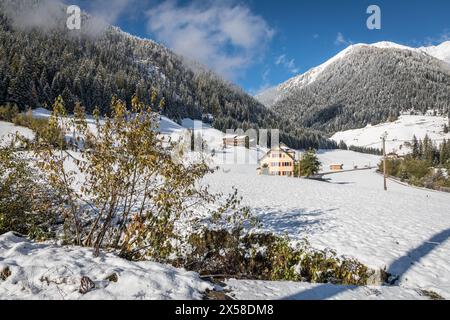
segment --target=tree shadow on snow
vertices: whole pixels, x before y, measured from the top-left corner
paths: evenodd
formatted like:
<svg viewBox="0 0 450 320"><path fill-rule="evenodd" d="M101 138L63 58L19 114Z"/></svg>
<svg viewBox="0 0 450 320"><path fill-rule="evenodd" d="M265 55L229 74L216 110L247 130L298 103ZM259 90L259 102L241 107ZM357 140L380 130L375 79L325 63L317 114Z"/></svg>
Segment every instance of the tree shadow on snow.
<svg viewBox="0 0 450 320"><path fill-rule="evenodd" d="M450 228L437 234L423 243L418 247L409 251L406 254L395 261L387 268L387 272L393 275L399 281L405 273L413 266L430 253L450 238ZM342 286L326 284L321 284L313 288L282 298L286 300L319 300L328 299L338 294L358 288L354 286Z"/></svg>
<svg viewBox="0 0 450 320"><path fill-rule="evenodd" d="M431 238L427 241L423 242L420 246L410 251L405 255L398 259L390 265L386 272L396 276L399 281L407 271L424 257L426 256L439 246L450 238L450 228L437 234Z"/></svg>
<svg viewBox="0 0 450 320"><path fill-rule="evenodd" d="M323 224L324 219L326 219L322 216L328 212L334 211L338 209L320 210L315 210L309 211L305 209L301 209L287 210L283 209L277 210L273 210L273 208L256 208L255 210L258 218L261 222L264 229L269 229L274 232L279 234L283 233L296 234L307 233L317 229Z"/></svg>

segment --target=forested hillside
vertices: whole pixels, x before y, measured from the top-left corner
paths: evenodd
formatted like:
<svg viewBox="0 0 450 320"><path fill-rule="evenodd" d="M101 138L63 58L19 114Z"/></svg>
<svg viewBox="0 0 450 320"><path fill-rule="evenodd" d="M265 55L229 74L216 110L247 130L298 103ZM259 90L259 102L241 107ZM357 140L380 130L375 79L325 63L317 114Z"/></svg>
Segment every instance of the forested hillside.
<svg viewBox="0 0 450 320"><path fill-rule="evenodd" d="M61 20L53 23L52 27L39 28L27 26L18 26L6 9L1 9L0 15L0 102L16 102L21 109L50 105L61 93L69 113L78 100L90 113L97 105L105 115L109 112L109 104L113 94L128 102L136 92L141 101L149 101L152 91L156 90L160 97L165 99L165 107L159 111L175 120L179 120L185 117L200 119L203 113L211 113L214 117L214 127L221 130L241 128L245 130L251 128L281 129L281 139L293 147L334 147L335 143L330 141L319 132L303 129L284 116L275 114L239 88L204 68L198 67L193 68L181 58L166 48L152 41L134 37L114 27L108 27L98 34L69 31L65 26L65 11L61 10ZM15 5L38 6L41 0L15 2ZM0 8L12 3L0 1ZM84 15L84 22L91 18Z"/></svg>
<svg viewBox="0 0 450 320"><path fill-rule="evenodd" d="M272 109L278 113L289 116L300 125L328 132L333 132L364 127L368 124L375 124L396 118L401 111L412 110L419 112L434 110L445 115L450 111L450 66L444 62L424 53L398 49L394 47L385 48L363 45L356 45L346 50L345 54L322 68L313 70L314 74L314 81L309 79L313 76L306 73L307 79L300 78L297 82L293 78L291 86L280 94Z"/></svg>

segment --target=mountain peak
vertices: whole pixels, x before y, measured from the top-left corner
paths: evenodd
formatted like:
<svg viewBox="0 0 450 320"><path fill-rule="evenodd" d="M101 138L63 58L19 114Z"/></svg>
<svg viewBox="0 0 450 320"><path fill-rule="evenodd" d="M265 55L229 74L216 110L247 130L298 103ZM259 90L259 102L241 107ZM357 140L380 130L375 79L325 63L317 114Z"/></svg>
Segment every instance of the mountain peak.
<svg viewBox="0 0 450 320"><path fill-rule="evenodd" d="M383 41L375 43L368 45L370 46L379 48L394 49L410 50L414 50L413 48L399 44L393 42L387 41Z"/></svg>

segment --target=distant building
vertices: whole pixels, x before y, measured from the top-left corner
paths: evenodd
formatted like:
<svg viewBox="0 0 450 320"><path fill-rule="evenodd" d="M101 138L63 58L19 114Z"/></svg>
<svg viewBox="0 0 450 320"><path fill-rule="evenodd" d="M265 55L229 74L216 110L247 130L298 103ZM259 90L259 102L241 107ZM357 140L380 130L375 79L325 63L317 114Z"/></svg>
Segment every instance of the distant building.
<svg viewBox="0 0 450 320"><path fill-rule="evenodd" d="M206 114L202 114L202 122L210 124L212 124L214 121L215 120L213 115L209 113L204 113Z"/></svg>
<svg viewBox="0 0 450 320"><path fill-rule="evenodd" d="M238 135L233 135L231 136L227 136L223 138L223 142L224 148L229 147L244 147L248 148L249 146L249 137L245 135L240 136Z"/></svg>
<svg viewBox="0 0 450 320"><path fill-rule="evenodd" d="M330 170L334 172L341 171L343 170L343 166L345 165L342 164L331 164L330 166Z"/></svg>
<svg viewBox="0 0 450 320"><path fill-rule="evenodd" d="M397 154L398 153L392 152L390 153L389 153L385 156L389 159L395 160L399 159L403 159L404 157Z"/></svg>
<svg viewBox="0 0 450 320"><path fill-rule="evenodd" d="M272 148L260 161L260 166L257 171L259 175L264 175L283 176L290 177L294 176L294 170L296 161L295 157L297 153L295 151L282 144L278 147Z"/></svg>

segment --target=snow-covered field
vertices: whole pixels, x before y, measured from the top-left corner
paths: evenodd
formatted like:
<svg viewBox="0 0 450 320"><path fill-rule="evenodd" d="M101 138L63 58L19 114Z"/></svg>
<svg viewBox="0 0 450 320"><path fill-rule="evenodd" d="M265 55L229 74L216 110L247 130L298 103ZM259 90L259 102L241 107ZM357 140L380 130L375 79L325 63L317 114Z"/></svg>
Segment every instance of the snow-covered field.
<svg viewBox="0 0 450 320"><path fill-rule="evenodd" d="M386 147L388 152L396 152L399 154L406 154L412 150L405 146L405 142L412 142L414 134L418 139L422 139L427 135L438 144L444 139L450 139L450 133L444 134L444 125L449 123L448 117L443 117L426 115L422 116L418 115L401 115L397 121L385 123L373 126L369 125L364 128L339 132L332 136L332 139L338 143L342 140L349 146L364 146L381 149L382 148L381 137L386 131L388 133Z"/></svg>
<svg viewBox="0 0 450 320"><path fill-rule="evenodd" d="M388 181L388 192L383 191L383 178L373 170L340 173L328 176L330 182L323 182L300 179L256 175L256 166L250 165L223 166L224 167L205 181L215 190L224 192L230 191L233 186L237 187L243 197L243 204L250 206L263 223L263 230L268 230L288 235L295 239L307 238L315 248L333 248L338 254L355 257L373 269L385 268L389 272L400 277L400 288L431 290L450 299L450 194L418 189ZM324 163L329 162L345 163L349 165L357 163L377 162L377 157L346 151L325 151L320 153L320 157ZM285 296L281 292L279 297Z"/></svg>
<svg viewBox="0 0 450 320"><path fill-rule="evenodd" d="M9 142L10 142L13 137L17 134L19 134L27 138L33 138L34 134L30 129L18 126L15 126L14 124L6 122L0 121L0 146L3 146Z"/></svg>
<svg viewBox="0 0 450 320"><path fill-rule="evenodd" d="M216 130L205 126L204 137L212 147L217 148L215 162L221 165L221 169L204 179L204 183L211 185L212 191L231 192L233 186L237 187L243 200L262 221L262 229L288 235L294 239L307 238L314 248L333 248L338 254L354 257L374 269L384 268L401 279L396 287L356 287L283 282L268 282L229 280L227 284L233 297L240 299L425 299L419 290L430 290L450 300L450 194L442 193L405 186L392 181L388 183L388 192L384 192L382 177L373 170L338 173L328 176L329 182L323 182L292 178L261 176L256 175L256 160L263 154L262 150L254 149L249 152L250 163L242 164L244 148L220 149L223 134ZM6 265L11 267L11 276L5 281L0 281L0 298L68 299L198 299L210 285L201 281L196 274L150 262L131 263L118 258L112 254L104 254L96 259L90 250L72 247L60 247L48 244L35 244L11 234L0 236L0 272ZM337 150L333 151L319 151L319 157L323 164L323 171L329 171L328 166L333 163L344 164L344 169L360 168L377 165L381 157L346 151ZM183 127L162 116L160 128L162 132L175 138L194 125L191 120L183 120ZM81 276L88 276L96 283L96 289L85 295L78 293ZM0 123L0 135L26 130L4 123ZM112 273L116 273L119 279L117 283L104 280Z"/></svg>
<svg viewBox="0 0 450 320"><path fill-rule="evenodd" d="M276 299L291 300L389 300L423 300L428 299L420 291L406 288L390 286L367 286L363 287L353 286L344 286L328 284L315 284L292 282L244 281L230 279L227 283L227 289L231 291L232 297L239 300L272 300Z"/></svg>

